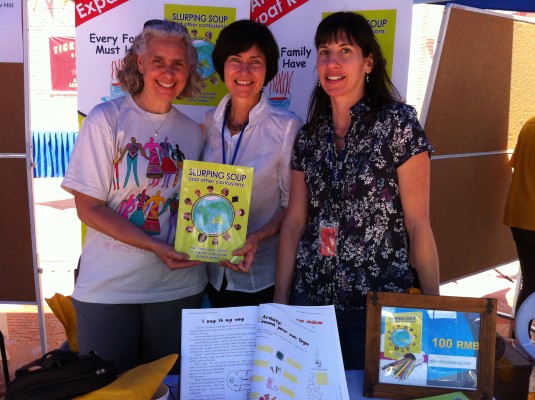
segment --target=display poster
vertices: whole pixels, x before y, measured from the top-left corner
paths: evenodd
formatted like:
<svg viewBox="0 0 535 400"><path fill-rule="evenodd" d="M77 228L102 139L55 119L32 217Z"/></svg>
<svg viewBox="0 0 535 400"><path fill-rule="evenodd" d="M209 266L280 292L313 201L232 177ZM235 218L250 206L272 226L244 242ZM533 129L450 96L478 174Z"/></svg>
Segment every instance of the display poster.
<svg viewBox="0 0 535 400"><path fill-rule="evenodd" d="M250 0L204 0L186 1L176 0L169 2L158 0L149 1L141 0L119 0L112 2L102 2L94 0L76 0L75 7L76 35L76 52L78 84L78 110L80 121L98 103L124 95L116 79L117 72L122 66L122 60L135 37L140 33L145 22L152 19L168 19L183 23L194 38L194 43L200 56L203 92L194 102L177 102L177 107L193 119L201 123L206 110L215 106L226 91L224 85L215 77L211 60L211 51L221 29L236 19L249 18Z"/></svg>
<svg viewBox="0 0 535 400"><path fill-rule="evenodd" d="M16 0L5 0L0 2L0 36L4 39L0 41L0 62L7 63L23 63L23 39L22 16L22 1Z"/></svg>
<svg viewBox="0 0 535 400"><path fill-rule="evenodd" d="M51 72L51 86L53 91L72 92L77 92L76 69L75 37L49 37L50 66Z"/></svg>
<svg viewBox="0 0 535 400"><path fill-rule="evenodd" d="M227 7L199 6L187 6L172 4L166 4L164 15L166 19L182 23L183 25L187 27L198 54L198 59L200 64L201 84L201 93L193 99L184 99L175 101L178 104L216 107L227 92L225 84L219 79L212 61L212 53L220 31L231 22L236 20L236 9Z"/></svg>
<svg viewBox="0 0 535 400"><path fill-rule="evenodd" d="M185 160L183 165L175 243L176 250L190 255L190 259L211 262L228 260L237 264L242 257L236 257L232 255L232 251L244 245L246 236L253 177L253 168L208 162Z"/></svg>
<svg viewBox="0 0 535 400"><path fill-rule="evenodd" d="M314 44L314 35L320 20L330 13L338 11L352 11L360 13L367 18L377 37L387 63L387 69L394 84L403 98L406 98L408 77L412 12L412 0L406 0L338 0L334 2L327 2L320 0L299 0L288 2L281 2L277 0L251 0L251 19L264 23L270 27L278 42L280 53L279 72L266 88L271 103L289 109L305 120L310 96L318 81L316 69L316 52Z"/></svg>
<svg viewBox="0 0 535 400"><path fill-rule="evenodd" d="M462 312L418 309L394 307L381 307L381 331L379 383L417 386L457 388L464 390L476 390L478 386L477 378L480 336L480 314L475 312Z"/></svg>

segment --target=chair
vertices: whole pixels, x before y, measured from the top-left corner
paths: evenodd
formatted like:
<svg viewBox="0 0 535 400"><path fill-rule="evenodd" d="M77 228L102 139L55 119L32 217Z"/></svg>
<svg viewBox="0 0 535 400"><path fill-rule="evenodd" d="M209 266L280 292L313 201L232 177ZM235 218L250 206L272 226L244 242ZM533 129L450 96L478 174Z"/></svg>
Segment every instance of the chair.
<svg viewBox="0 0 535 400"><path fill-rule="evenodd" d="M7 358L5 345L3 333L0 330L0 352L2 360L2 366L4 374L4 377L6 385L10 382L10 381Z"/></svg>

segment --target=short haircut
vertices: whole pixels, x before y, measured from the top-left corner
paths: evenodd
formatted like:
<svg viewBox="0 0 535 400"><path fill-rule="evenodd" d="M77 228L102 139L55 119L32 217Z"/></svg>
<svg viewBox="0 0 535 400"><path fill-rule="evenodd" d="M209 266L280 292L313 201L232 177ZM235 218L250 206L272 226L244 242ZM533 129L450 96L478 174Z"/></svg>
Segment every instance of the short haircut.
<svg viewBox="0 0 535 400"><path fill-rule="evenodd" d="M233 22L224 28L220 33L216 42L212 55L212 60L215 68L222 81L224 81L224 64L228 57L246 51L255 46L260 50L265 57L266 61L266 74L264 84L265 87L276 75L278 71L279 51L278 45L273 35L268 27L261 23L245 19Z"/></svg>

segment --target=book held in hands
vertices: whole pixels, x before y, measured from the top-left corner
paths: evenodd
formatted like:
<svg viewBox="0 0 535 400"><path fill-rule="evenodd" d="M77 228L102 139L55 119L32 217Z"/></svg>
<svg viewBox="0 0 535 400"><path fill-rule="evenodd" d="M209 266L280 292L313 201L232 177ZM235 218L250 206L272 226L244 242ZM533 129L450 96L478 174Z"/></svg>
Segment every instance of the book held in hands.
<svg viewBox="0 0 535 400"><path fill-rule="evenodd" d="M176 250L190 255L190 260L198 260L210 262L216 262L227 260L237 264L241 258L232 255L232 251L243 246L246 237L254 168L198 161L185 160L183 166L175 243Z"/></svg>

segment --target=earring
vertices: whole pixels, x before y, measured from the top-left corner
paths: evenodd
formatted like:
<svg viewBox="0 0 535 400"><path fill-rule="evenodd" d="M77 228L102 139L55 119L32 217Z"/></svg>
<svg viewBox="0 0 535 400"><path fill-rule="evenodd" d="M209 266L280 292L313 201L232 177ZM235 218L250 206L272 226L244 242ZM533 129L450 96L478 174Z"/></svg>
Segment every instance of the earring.
<svg viewBox="0 0 535 400"><path fill-rule="evenodd" d="M316 86L321 87L321 83L318 79L318 85Z"/></svg>
<svg viewBox="0 0 535 400"><path fill-rule="evenodd" d="M369 83L369 74L366 74L366 83Z"/></svg>

